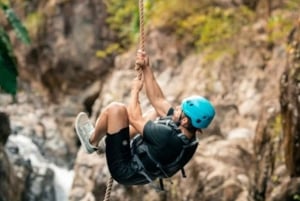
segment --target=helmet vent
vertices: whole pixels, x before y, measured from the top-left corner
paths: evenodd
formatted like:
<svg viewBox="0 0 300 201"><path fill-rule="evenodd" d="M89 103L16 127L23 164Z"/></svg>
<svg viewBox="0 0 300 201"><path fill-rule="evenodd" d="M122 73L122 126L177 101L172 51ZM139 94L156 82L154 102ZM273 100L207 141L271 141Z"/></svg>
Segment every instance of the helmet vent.
<svg viewBox="0 0 300 201"><path fill-rule="evenodd" d="M207 119L207 116L204 116L201 118L206 119Z"/></svg>
<svg viewBox="0 0 300 201"><path fill-rule="evenodd" d="M197 123L199 123L197 124L201 123L201 120L199 119L197 119L196 122Z"/></svg>
<svg viewBox="0 0 300 201"><path fill-rule="evenodd" d="M190 102L189 106L193 106L195 104L191 103Z"/></svg>

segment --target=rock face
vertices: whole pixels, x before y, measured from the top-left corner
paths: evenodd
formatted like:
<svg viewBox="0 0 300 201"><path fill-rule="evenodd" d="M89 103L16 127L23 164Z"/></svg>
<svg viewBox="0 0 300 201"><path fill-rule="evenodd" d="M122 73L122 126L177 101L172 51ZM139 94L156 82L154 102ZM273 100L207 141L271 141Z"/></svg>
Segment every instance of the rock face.
<svg viewBox="0 0 300 201"><path fill-rule="evenodd" d="M206 59L208 52L195 52L184 46L171 33L156 29L147 31L146 46L154 72L168 100L177 105L186 96L200 94L211 99L216 107L217 115L210 128L205 131L195 156L185 169L188 177L183 179L180 172L172 178L173 184L165 180L167 192L158 192L149 185L125 187L114 182L110 200L147 201L194 201L198 200L207 201L281 201L298 199L300 180L289 176L298 176L299 156L298 136L299 126L298 76L299 64L299 28L295 28L290 35L290 54L286 53L284 43L269 44L267 24L263 20L259 20L252 26L245 27L233 42L234 52L226 52L209 63ZM10 133L5 118L1 119L0 172L0 200L35 200L58 201L103 200L107 182L110 177L106 163L105 156L87 155L79 148L73 123L77 113L85 110L94 122L101 109L112 101L128 102L131 81L136 75L134 69L135 47L120 55L110 55L104 59L95 58L95 52L99 49L104 49L111 42L115 40L115 34L107 28L105 6L101 0L78 1L33 1L32 8L45 13L45 23L38 32L32 46L16 48L20 64L21 82L18 104L11 104L0 97L0 110L10 115L12 131ZM61 183L56 184L57 166L64 167L74 172L74 178L66 191L69 194L61 199L57 197L57 188ZM214 2L224 7L245 4L254 10L259 1L220 0ZM141 102L144 112L152 108L142 91ZM64 174L62 183L68 183L68 175ZM281 120L283 120L283 137L281 133ZM286 157L286 166L283 160L283 153ZM278 89L281 76L281 90ZM277 99L280 95L280 105ZM285 68L287 60L289 65Z"/></svg>
<svg viewBox="0 0 300 201"><path fill-rule="evenodd" d="M0 171L1 175L0 188L1 186L0 195L0 199L1 201L12 200L21 200L22 196L22 191L24 188L24 183L16 177L16 175L12 165L6 153L3 145L0 145ZM11 188L14 187L13 189Z"/></svg>
<svg viewBox="0 0 300 201"><path fill-rule="evenodd" d="M22 103L16 104L7 104L6 107L1 109L12 115L10 119L11 123L10 127L6 124L7 120L0 115L0 120L1 127L6 129L1 131L1 136L5 136L6 145L1 144L0 161L1 179L0 200L26 200L30 201L39 200L51 201L66 200L68 196L66 194L70 187L70 183L73 178L72 171L67 171L74 162L74 158L69 147L58 131L54 118L48 115L44 110L27 103L28 99ZM1 100L3 96L0 96L1 105L5 104ZM19 100L23 99L19 93ZM60 177L62 173L64 177ZM63 191L66 187L66 192Z"/></svg>
<svg viewBox="0 0 300 201"><path fill-rule="evenodd" d="M187 55L183 61L172 59L170 62L167 58L161 66L160 58L155 50L161 38L166 38L165 33L153 31L148 37L149 51L154 53L150 56L157 77L169 100L176 102L189 94L200 93L212 98L216 104L217 116L210 129L205 131L206 136L213 135L202 140L196 155L186 168L189 178L183 179L179 173L173 180L173 185L166 182L168 191L164 193L158 193L152 188L148 186L134 187L125 187L114 183L111 200L208 200L255 200L261 197L266 198L272 190L269 183L273 175L274 155L273 150L277 149L278 138L272 138L273 134L277 132L271 125L275 122L279 109L279 105L277 101L279 91L277 87L279 78L282 72L275 68L284 64L286 58L282 47L277 46L270 51L264 42L255 47L250 44L256 42L255 38L244 47L244 40L236 46L241 54L224 56L208 67L201 59L204 55ZM104 157L97 158L94 154L92 163L84 153L79 153L75 165L76 169L73 189L70 194L72 200L79 200L89 198L102 199L104 195L104 187L108 179L106 163L100 162ZM116 68L125 70L112 72L111 77L103 87L100 95L93 108L93 120L101 110L101 108L113 100L127 101L130 88L130 80L135 76L130 68L131 64L128 58L135 53L130 52L116 58ZM164 46L163 53L171 58L181 54L174 44L170 42ZM143 95L141 102L145 110L149 109L149 104ZM282 178L286 176L276 169L276 176ZM116 93L110 90L116 88L121 89ZM88 172L88 176L84 178L83 170ZM80 186L90 186L89 189ZM232 71L239 72L233 75ZM179 69L173 66L179 65ZM209 82L206 77L210 77ZM255 146L251 146L254 141Z"/></svg>
<svg viewBox="0 0 300 201"><path fill-rule="evenodd" d="M16 176L14 170L10 161L6 153L4 146L6 143L10 133L10 121L8 116L6 113L0 112L0 137L1 135L0 144L0 173L1 177L0 182L0 199L1 201L12 200L21 200L22 187L24 187L22 183ZM13 190L9 190L13 187L14 187Z"/></svg>
<svg viewBox="0 0 300 201"><path fill-rule="evenodd" d="M106 21L106 9L102 0L95 0L84 2L77 0L75 1L42 1L31 4L32 9L41 14L43 22L41 26L34 28L38 29L32 44L30 48L23 48L22 56L19 58L20 64L20 73L22 78L32 83L32 87L51 100L57 102L67 94L72 94L80 89L84 90L88 86L96 80L108 73L113 64L113 54L109 55L104 59L100 59L95 56L97 51L105 49L112 41L116 40L115 34L109 30Z"/></svg>
<svg viewBox="0 0 300 201"><path fill-rule="evenodd" d="M284 73L281 79L281 91L280 98L281 108L283 120L284 144L286 163L289 173L292 177L296 177L300 176L300 118L299 114L300 110L300 99L299 101L300 93L300 33L300 21L297 26L292 30L289 36L289 51L288 62Z"/></svg>
<svg viewBox="0 0 300 201"><path fill-rule="evenodd" d="M227 140L219 136L212 136L201 140L195 158L184 168L188 177L184 179L180 173L170 180L172 183L168 180L164 180L166 192L159 192L149 185L132 187L127 187L114 183L111 195L111 200L121 201L126 200L138 201L141 200L149 201L162 200L196 200L211 201L232 200L241 201L250 200L251 181L249 178L252 173L251 170L254 165L254 161L251 143L247 143L250 139L244 136L238 137L233 137ZM70 200L74 201L79 200L102 200L106 189L106 183L109 179L109 175L104 156L99 156L96 154L88 155L81 150L78 154L75 169L76 175L74 179L73 188L70 194Z"/></svg>
<svg viewBox="0 0 300 201"><path fill-rule="evenodd" d="M11 133L10 122L8 115L6 113L0 112L0 123L1 121L0 128L0 134L1 132L0 139L0 143L3 145L5 145L10 134Z"/></svg>

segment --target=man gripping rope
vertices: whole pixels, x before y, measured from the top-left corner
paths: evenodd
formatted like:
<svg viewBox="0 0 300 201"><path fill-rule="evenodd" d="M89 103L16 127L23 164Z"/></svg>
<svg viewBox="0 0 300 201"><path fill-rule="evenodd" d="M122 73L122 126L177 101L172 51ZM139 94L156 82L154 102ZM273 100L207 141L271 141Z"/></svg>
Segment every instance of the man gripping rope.
<svg viewBox="0 0 300 201"><path fill-rule="evenodd" d="M201 96L192 96L187 98L182 101L181 105L174 107L167 101L157 81L156 80L149 64L149 59L145 52L139 50L136 57L136 63L141 69L142 73L140 78L136 78L132 83L130 100L128 106L118 102L114 102L105 107L99 116L94 127L85 113L81 113L77 116L75 124L76 132L80 140L83 147L87 153L92 153L96 151L99 153L106 153L106 157L109 170L113 178L121 184L128 185L139 185L149 183L158 178L167 178L172 176L181 169L192 157L196 150L198 143L196 135L209 126L215 115L215 111L214 107L209 100ZM144 85L147 96L154 110L143 115L139 100L139 94Z"/></svg>

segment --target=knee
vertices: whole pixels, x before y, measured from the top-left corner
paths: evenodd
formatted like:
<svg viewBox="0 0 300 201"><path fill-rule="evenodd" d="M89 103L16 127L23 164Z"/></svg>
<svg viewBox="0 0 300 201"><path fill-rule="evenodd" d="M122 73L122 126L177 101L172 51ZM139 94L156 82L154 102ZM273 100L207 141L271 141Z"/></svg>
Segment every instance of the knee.
<svg viewBox="0 0 300 201"><path fill-rule="evenodd" d="M113 102L109 104L107 108L107 112L110 114L125 115L127 115L127 110L126 106L122 103L118 102Z"/></svg>

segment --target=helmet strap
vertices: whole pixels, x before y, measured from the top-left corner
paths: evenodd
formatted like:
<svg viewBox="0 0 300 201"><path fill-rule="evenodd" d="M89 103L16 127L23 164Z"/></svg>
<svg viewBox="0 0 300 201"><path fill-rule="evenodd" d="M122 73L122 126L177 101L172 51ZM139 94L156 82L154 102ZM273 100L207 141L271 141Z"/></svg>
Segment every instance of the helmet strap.
<svg viewBox="0 0 300 201"><path fill-rule="evenodd" d="M192 132L196 132L197 128L194 127L191 122L192 122L190 116L189 118L186 114L185 116L188 120L188 125L184 127L189 131Z"/></svg>

